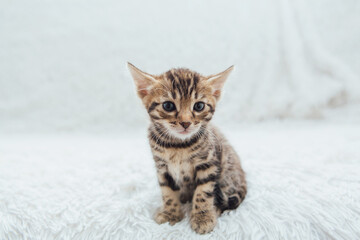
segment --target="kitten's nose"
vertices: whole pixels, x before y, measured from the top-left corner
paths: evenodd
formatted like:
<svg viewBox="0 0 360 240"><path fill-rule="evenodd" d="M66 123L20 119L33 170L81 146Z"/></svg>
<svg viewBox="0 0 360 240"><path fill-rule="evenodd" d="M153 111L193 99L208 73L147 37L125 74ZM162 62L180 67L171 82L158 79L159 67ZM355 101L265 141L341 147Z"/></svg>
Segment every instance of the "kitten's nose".
<svg viewBox="0 0 360 240"><path fill-rule="evenodd" d="M191 124L191 122L180 122L180 125L184 127L184 129L187 129Z"/></svg>

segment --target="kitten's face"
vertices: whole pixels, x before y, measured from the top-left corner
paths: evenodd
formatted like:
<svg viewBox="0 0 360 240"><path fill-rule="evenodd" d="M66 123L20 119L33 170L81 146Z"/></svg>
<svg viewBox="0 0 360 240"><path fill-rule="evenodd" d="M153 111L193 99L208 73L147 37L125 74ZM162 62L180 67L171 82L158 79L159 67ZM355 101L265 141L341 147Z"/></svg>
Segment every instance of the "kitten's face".
<svg viewBox="0 0 360 240"><path fill-rule="evenodd" d="M212 95L210 86L206 86L206 79L194 72L183 69L177 69L175 70L171 70L159 76L157 82L153 86L149 93L148 97L145 99L149 115L156 126L163 126L168 134L169 134L180 139L185 139L190 137L199 131L200 127L210 121L215 109L216 98Z"/></svg>
<svg viewBox="0 0 360 240"><path fill-rule="evenodd" d="M194 135L211 120L215 110L216 103L220 96L221 89L226 78L231 71L232 67L219 74L206 77L187 69L172 69L161 75L155 76L142 72L129 63L129 68L135 81L139 95L142 100L155 127L160 134L169 135L178 139L184 140Z"/></svg>

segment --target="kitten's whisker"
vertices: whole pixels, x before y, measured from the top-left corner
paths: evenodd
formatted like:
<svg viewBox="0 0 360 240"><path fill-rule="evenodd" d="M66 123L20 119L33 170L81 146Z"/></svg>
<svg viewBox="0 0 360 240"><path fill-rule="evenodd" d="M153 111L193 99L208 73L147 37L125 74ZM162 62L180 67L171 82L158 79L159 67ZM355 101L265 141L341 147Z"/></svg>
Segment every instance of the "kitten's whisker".
<svg viewBox="0 0 360 240"><path fill-rule="evenodd" d="M165 132L167 131L162 130L164 129L161 129L162 131L158 137L158 139L156 143L158 143L158 141L162 141L159 139L164 136L166 136L167 133ZM166 130L166 127L165 129Z"/></svg>

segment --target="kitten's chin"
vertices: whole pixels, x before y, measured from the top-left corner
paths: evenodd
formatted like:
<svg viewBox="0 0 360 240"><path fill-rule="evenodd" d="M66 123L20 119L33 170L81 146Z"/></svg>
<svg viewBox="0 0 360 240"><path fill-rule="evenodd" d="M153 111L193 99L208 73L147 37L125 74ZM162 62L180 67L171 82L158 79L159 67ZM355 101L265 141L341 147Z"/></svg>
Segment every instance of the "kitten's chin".
<svg viewBox="0 0 360 240"><path fill-rule="evenodd" d="M181 140L185 140L190 138L197 132L195 131L183 131L181 132L171 131L171 135L176 138Z"/></svg>

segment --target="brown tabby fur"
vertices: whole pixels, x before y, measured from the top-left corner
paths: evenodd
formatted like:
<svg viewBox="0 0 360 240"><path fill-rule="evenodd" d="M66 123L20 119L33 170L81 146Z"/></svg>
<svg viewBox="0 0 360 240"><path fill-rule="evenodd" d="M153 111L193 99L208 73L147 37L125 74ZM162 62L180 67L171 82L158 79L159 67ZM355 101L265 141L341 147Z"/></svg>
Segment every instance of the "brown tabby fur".
<svg viewBox="0 0 360 240"><path fill-rule="evenodd" d="M162 191L163 207L155 214L155 221L160 224L168 222L172 225L181 220L184 216L180 205L188 201L192 202L191 219L191 228L202 235L211 231L215 228L217 218L223 211L237 208L245 197L247 191L244 171L241 167L239 157L220 132L209 123L215 111L215 107L220 95L222 87L233 66L221 73L205 77L193 71L186 69L172 69L165 73L156 76L145 73L129 63L128 66L137 87L138 93L149 114L151 121L149 129L149 139L154 160L156 165L158 180ZM193 129L193 133L183 138L173 131L186 131L182 124L189 124L188 130ZM171 101L177 107L173 112L165 111L162 104L167 101ZM194 104L199 101L203 102L205 107L202 111L194 111Z"/></svg>

